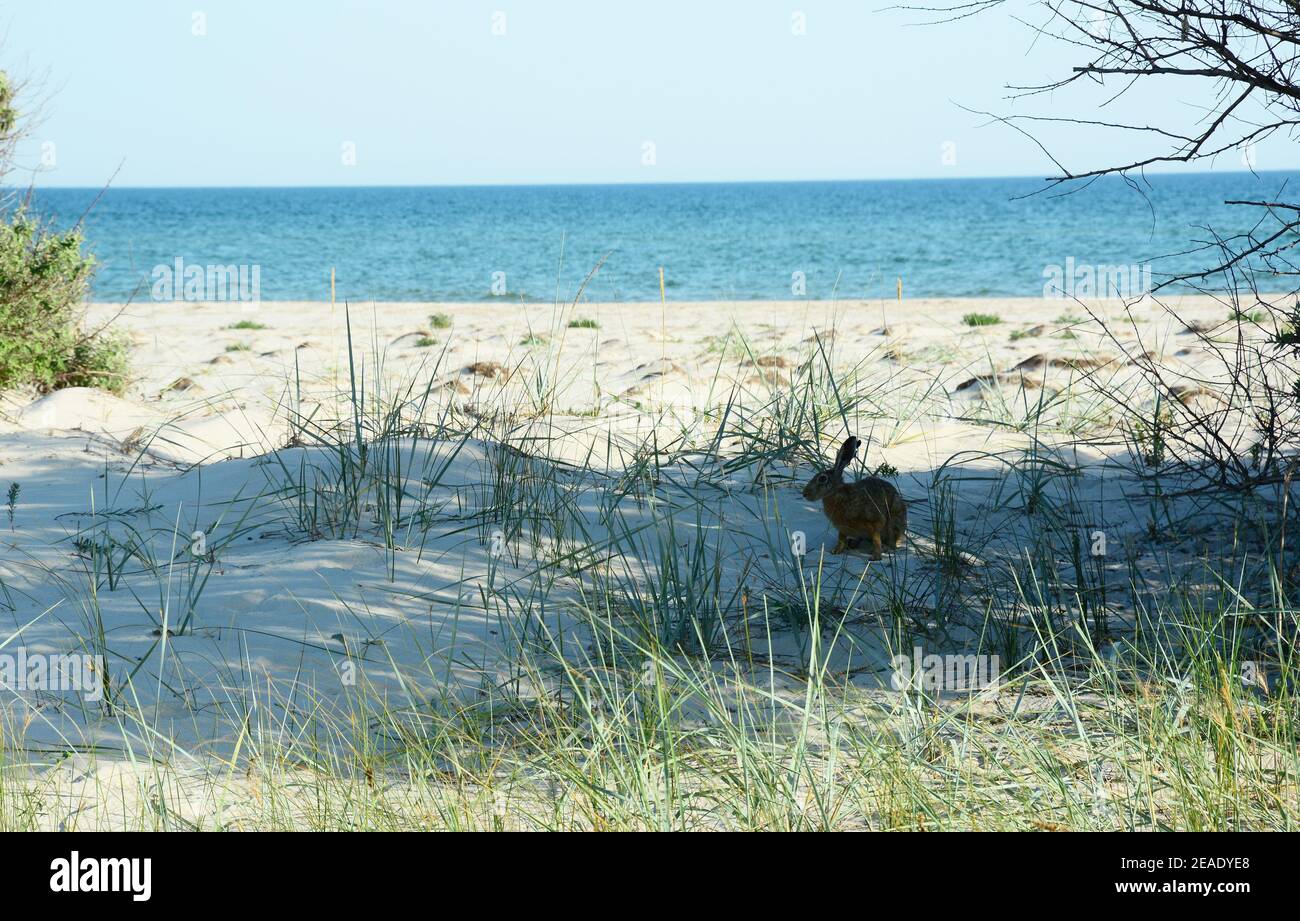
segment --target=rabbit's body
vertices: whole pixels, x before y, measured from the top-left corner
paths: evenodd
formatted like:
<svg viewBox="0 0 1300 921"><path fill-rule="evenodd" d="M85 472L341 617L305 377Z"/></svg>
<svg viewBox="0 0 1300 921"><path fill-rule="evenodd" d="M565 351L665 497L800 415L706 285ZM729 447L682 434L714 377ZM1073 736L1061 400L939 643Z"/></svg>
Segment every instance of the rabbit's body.
<svg viewBox="0 0 1300 921"><path fill-rule="evenodd" d="M896 549L898 541L906 529L907 506L893 485L882 479L871 477L842 487L822 500L825 513L839 533L839 540L832 552L839 553L854 546L857 540L865 538L871 541L873 559L880 559L882 548Z"/></svg>
<svg viewBox="0 0 1300 921"><path fill-rule="evenodd" d="M873 476L850 484L843 483L843 472L851 462L860 442L851 436L841 448L834 467L819 473L807 484L802 493L806 500L822 499L824 512L838 532L838 540L831 552L836 554L855 547L861 539L871 540L871 559L880 560L883 548L896 549L906 529L908 506L891 483Z"/></svg>

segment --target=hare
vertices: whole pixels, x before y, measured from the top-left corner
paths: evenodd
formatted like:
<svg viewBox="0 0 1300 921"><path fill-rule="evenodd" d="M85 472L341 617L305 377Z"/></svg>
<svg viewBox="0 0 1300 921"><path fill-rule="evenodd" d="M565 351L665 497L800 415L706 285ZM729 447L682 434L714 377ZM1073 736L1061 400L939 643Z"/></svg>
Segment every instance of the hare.
<svg viewBox="0 0 1300 921"><path fill-rule="evenodd" d="M833 467L816 474L803 489L802 494L806 500L822 500L824 512L838 531L838 540L831 552L837 554L856 547L863 537L871 540L871 560L880 560L883 547L896 548L906 529L907 519L907 505L892 484L880 478L871 477L848 484L844 483L843 474L854 458L861 443L858 438L851 436L843 443Z"/></svg>

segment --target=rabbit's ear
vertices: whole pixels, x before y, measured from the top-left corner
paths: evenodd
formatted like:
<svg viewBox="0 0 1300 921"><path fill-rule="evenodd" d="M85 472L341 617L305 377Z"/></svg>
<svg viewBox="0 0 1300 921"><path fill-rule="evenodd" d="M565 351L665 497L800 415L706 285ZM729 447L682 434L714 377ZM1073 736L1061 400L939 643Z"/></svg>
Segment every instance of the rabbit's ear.
<svg viewBox="0 0 1300 921"><path fill-rule="evenodd" d="M834 469L839 472L843 472L852 461L860 444L860 440L850 435L843 444L838 454Z"/></svg>

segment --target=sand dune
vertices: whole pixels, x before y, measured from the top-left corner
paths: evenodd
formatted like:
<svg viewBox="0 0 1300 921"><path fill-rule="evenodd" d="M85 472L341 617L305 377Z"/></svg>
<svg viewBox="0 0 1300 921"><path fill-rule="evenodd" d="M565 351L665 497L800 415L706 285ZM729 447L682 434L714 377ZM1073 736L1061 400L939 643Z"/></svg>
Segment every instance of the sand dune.
<svg viewBox="0 0 1300 921"><path fill-rule="evenodd" d="M1135 355L1162 353L1201 398L1214 399L1213 328L1227 318L1223 304L1191 298L1167 304L1093 304L1119 341L1072 302L1038 300L705 304L459 305L264 303L252 314L237 304L131 304L122 315L137 375L122 398L87 389L7 395L0 428L0 485L21 484L12 522L0 525L0 610L9 636L32 652L90 651L106 656L112 706L71 697L6 700L7 720L34 749L94 745L111 761L132 754L178 762L233 757L251 738L288 744L313 721L345 725L365 694L415 709L549 679L517 671L521 647L563 647L575 663L592 659L592 590L599 585L634 600L637 585L655 583L675 553L699 563L711 597L678 597L674 606L715 606L736 619L795 596L815 573L825 616L838 618L826 668L866 690L888 688L890 655L879 619L903 586L915 629L933 628L944 588L944 552L973 570L1018 553L1029 537L1024 451L1060 447L1074 473L1045 487L1047 501L1072 502L1079 527L1123 539L1148 527L1113 396L1128 391L1139 406L1152 396L1135 388ZM913 512L907 546L876 564L861 554L825 556L836 538L817 505L803 501L797 490L846 433L846 424L867 443L854 475L886 465ZM748 660L778 664L796 697L807 634L779 630L748 638ZM943 641L960 650L975 628L950 625ZM942 547L942 515L956 516L956 546ZM357 459L339 456L365 443L367 471L350 480ZM999 315L1001 323L975 327L962 322L972 312ZM794 532L806 539L807 556L791 554ZM265 328L230 328L253 317Z"/></svg>

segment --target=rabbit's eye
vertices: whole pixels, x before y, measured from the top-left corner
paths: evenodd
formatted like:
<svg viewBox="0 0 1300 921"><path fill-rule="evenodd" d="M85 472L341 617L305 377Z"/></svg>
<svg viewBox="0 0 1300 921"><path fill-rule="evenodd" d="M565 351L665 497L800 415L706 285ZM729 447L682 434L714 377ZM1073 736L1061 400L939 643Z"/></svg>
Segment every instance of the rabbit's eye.
<svg viewBox="0 0 1300 921"><path fill-rule="evenodd" d="M821 482L826 482L827 478L826 474L823 473L818 476L818 481Z"/></svg>

